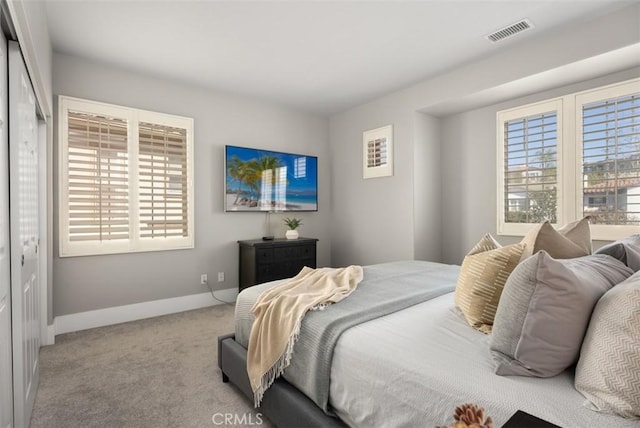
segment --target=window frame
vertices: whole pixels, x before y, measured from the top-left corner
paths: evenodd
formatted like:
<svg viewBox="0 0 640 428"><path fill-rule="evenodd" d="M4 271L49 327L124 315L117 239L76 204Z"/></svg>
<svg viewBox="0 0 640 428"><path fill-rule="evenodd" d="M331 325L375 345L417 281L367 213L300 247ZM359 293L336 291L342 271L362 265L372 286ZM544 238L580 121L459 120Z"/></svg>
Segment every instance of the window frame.
<svg viewBox="0 0 640 428"><path fill-rule="evenodd" d="M192 118L127 107L60 95L58 102L58 178L59 257L67 257L174 250L194 248L194 141L193 136L194 122ZM69 216L68 159L69 153L68 130L69 110L127 119L128 186L129 204L129 239L99 241L71 241L69 234ZM138 122L145 122L186 129L187 161L186 165L187 181L187 236L142 238L140 234L139 213L139 182L138 165L139 161Z"/></svg>
<svg viewBox="0 0 640 428"><path fill-rule="evenodd" d="M512 108L498 111L496 115L497 149L497 231L498 235L523 236L536 224L532 223L507 223L505 216L505 188L504 166L505 158L504 123L511 120L550 111L549 106L557 105L557 171L558 175L557 202L557 224L560 225L583 218L583 184L582 121L582 105L640 92L640 79L632 79L611 84ZM640 231L640 226L591 224L591 239L600 240L616 240Z"/></svg>

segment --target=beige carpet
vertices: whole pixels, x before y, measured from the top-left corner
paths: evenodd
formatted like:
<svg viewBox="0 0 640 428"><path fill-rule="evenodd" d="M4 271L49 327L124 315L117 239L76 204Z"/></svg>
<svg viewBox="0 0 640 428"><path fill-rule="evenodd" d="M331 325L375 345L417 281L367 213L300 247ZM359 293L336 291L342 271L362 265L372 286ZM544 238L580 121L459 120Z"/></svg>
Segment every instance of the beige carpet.
<svg viewBox="0 0 640 428"><path fill-rule="evenodd" d="M214 307L56 336L56 345L42 347L40 357L40 384L31 421L32 428L119 427L159 427L272 426L267 422L256 425L260 419L254 412L251 404L235 387L221 382L221 374L217 366L217 336L233 331L233 306L219 305ZM225 414L231 414L227 419L237 423L223 424Z"/></svg>

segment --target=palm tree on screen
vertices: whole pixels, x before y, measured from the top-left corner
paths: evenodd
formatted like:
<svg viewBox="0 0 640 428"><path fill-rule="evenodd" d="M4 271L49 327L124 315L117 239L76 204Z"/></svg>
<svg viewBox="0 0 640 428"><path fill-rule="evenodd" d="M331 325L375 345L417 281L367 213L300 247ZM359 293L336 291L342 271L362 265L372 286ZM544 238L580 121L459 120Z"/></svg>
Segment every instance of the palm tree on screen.
<svg viewBox="0 0 640 428"><path fill-rule="evenodd" d="M255 186L254 190L256 191L258 200L261 200L261 188L260 183L267 178L270 182L270 187L272 190L277 180L277 169L281 167L280 159L274 156L261 156L259 159L250 161L249 164L250 164L249 168L252 172L252 181ZM266 171L271 171L270 175L266 174Z"/></svg>
<svg viewBox="0 0 640 428"><path fill-rule="evenodd" d="M251 173L249 166L246 162L242 161L238 156L234 155L231 160L227 168L229 175L233 180L238 182L238 185L234 205L237 205L239 200L243 184Z"/></svg>

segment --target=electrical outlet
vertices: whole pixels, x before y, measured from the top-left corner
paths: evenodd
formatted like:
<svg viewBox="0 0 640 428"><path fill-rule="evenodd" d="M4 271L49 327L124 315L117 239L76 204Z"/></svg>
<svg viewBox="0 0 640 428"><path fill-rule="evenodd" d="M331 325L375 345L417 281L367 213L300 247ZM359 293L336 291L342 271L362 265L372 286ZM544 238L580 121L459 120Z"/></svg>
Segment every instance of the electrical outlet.
<svg viewBox="0 0 640 428"><path fill-rule="evenodd" d="M225 278L225 276L224 272L218 272L218 282L224 282Z"/></svg>
<svg viewBox="0 0 640 428"><path fill-rule="evenodd" d="M201 274L200 282L202 285L207 284L208 280L207 278L207 274Z"/></svg>

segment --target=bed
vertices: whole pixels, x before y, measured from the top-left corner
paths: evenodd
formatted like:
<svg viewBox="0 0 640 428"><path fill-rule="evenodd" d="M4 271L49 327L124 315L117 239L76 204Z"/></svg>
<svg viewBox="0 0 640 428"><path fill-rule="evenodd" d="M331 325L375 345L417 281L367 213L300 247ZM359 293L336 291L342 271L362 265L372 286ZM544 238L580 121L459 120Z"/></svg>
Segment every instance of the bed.
<svg viewBox="0 0 640 428"><path fill-rule="evenodd" d="M310 312L303 322L299 343L305 342L305 324L313 325L315 319L341 313L338 307L370 289L404 290L399 284L410 283L408 294L419 283L430 286L432 291L400 306L392 304L387 314L376 314L344 329L329 350L330 368L321 381L309 381L315 375L303 351L294 350L292 364L267 392L259 410L278 427L307 427L350 426L357 427L418 426L433 427L450 423L454 408L464 403L474 403L484 408L497 427L503 426L518 409L562 427L592 427L639 428L640 422L592 411L583 406L584 398L574 387L573 368L557 376L546 378L496 375L488 345L488 336L468 326L456 311L452 299L460 267L421 261L403 261L364 267L364 280L351 297L322 311ZM245 289L238 297L235 318L235 332L218 338L218 362L224 381L230 381L252 400L252 395L246 372L246 348L253 319L250 309L259 293L280 283L276 281ZM327 383L328 392L326 402L313 391L313 382Z"/></svg>

